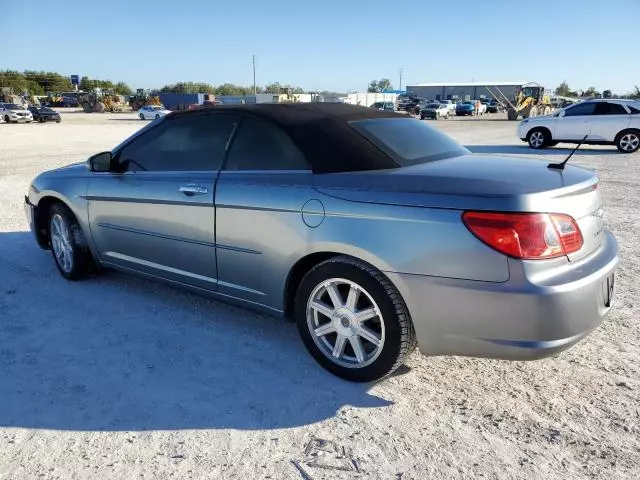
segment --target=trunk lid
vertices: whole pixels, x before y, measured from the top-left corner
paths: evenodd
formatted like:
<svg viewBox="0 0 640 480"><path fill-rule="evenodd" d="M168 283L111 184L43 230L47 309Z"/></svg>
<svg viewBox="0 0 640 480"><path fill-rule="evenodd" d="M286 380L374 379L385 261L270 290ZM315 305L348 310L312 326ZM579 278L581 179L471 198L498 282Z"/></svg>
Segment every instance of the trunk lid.
<svg viewBox="0 0 640 480"><path fill-rule="evenodd" d="M391 170L356 172L316 175L315 184L319 192L345 200L370 203L447 209L516 212L562 213L570 215L576 220L582 232L584 244L582 249L570 255L569 260L578 260L590 254L602 244L604 237L602 201L595 172L568 164L563 171L547 169L547 162L527 158L470 154Z"/></svg>

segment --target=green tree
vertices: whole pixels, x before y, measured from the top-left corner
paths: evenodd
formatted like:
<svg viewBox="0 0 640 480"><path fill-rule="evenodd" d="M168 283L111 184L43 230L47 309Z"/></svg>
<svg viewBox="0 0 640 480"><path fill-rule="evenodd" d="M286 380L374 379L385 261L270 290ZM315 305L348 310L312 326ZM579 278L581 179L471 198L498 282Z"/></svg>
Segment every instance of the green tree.
<svg viewBox="0 0 640 480"><path fill-rule="evenodd" d="M133 91L126 83L121 81L121 82L116 83L114 87L115 92L120 95L132 95Z"/></svg>
<svg viewBox="0 0 640 480"><path fill-rule="evenodd" d="M612 98L613 95L611 90L604 90L602 93L603 98Z"/></svg>
<svg viewBox="0 0 640 480"><path fill-rule="evenodd" d="M253 93L253 88L241 86L229 83L217 86L214 91L215 95L222 96L244 96Z"/></svg>
<svg viewBox="0 0 640 480"><path fill-rule="evenodd" d="M274 83L267 84L264 88L264 93L266 93L279 94L282 87L280 83L278 82L272 82Z"/></svg>
<svg viewBox="0 0 640 480"><path fill-rule="evenodd" d="M555 90L555 94L559 96L563 96L567 97L569 96L573 96L573 92L570 89L568 84L565 79Z"/></svg>
<svg viewBox="0 0 640 480"><path fill-rule="evenodd" d="M631 93L630 97L636 99L640 99L640 87L637 85L636 85L633 92Z"/></svg>
<svg viewBox="0 0 640 480"><path fill-rule="evenodd" d="M164 86L160 90L161 93L212 93L215 91L215 87L207 83L203 82L177 82L177 83Z"/></svg>
<svg viewBox="0 0 640 480"><path fill-rule="evenodd" d="M595 97L600 96L600 93L592 86L590 86L587 90L583 92L583 96L590 97Z"/></svg>
<svg viewBox="0 0 640 480"><path fill-rule="evenodd" d="M384 78L377 81L375 80L371 81L368 87L367 91L370 93L379 93L383 91L394 89L389 79Z"/></svg>

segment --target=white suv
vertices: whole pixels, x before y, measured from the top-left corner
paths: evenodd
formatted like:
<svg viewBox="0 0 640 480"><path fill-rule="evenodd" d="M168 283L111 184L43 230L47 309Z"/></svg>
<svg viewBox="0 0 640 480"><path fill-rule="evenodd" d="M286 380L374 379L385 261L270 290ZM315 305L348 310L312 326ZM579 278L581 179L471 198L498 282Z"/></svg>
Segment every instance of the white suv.
<svg viewBox="0 0 640 480"><path fill-rule="evenodd" d="M579 143L586 137L584 144L609 145L615 145L621 153L633 153L640 149L640 100L599 99L581 102L565 108L547 116L531 117L522 121L518 127L517 132L520 139L527 142L531 148L537 149L554 146L561 142L572 143Z"/></svg>
<svg viewBox="0 0 640 480"><path fill-rule="evenodd" d="M33 121L33 117L31 112L15 104L11 103L0 103L0 114L6 123L12 123L10 122L21 123L29 123Z"/></svg>

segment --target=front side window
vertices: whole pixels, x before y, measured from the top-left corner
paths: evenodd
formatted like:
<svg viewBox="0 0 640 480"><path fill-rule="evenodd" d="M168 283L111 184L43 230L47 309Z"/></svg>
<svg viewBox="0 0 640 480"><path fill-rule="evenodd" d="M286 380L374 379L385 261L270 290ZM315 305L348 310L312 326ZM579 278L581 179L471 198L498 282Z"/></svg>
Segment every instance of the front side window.
<svg viewBox="0 0 640 480"><path fill-rule="evenodd" d="M119 162L126 171L208 171L220 169L229 139L238 120L235 115L222 114L179 117L164 121L141 135L125 146L116 154Z"/></svg>
<svg viewBox="0 0 640 480"><path fill-rule="evenodd" d="M232 146L225 169L230 170L311 170L303 155L290 138L282 129L266 121L248 117L242 123Z"/></svg>
<svg viewBox="0 0 640 480"><path fill-rule="evenodd" d="M401 167L405 167L437 160L468 154L470 152L446 135L439 132L425 123L417 120L405 118L383 118L379 119L370 119L351 122L351 126L379 147L395 160Z"/></svg>
<svg viewBox="0 0 640 480"><path fill-rule="evenodd" d="M640 114L640 105L636 107L636 106L629 105L628 107L630 110L631 114Z"/></svg>
<svg viewBox="0 0 640 480"><path fill-rule="evenodd" d="M580 116L593 115L595 108L595 102L583 102L570 107L565 110L565 116L567 117L576 116Z"/></svg>

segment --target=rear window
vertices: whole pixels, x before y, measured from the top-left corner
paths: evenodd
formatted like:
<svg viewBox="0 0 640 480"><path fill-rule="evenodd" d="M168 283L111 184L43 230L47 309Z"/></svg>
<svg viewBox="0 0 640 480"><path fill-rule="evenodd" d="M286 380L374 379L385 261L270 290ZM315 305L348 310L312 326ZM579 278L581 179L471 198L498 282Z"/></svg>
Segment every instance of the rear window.
<svg viewBox="0 0 640 480"><path fill-rule="evenodd" d="M469 151L447 136L434 129L423 122L414 119L396 118L382 118L350 122L353 127L393 158L401 167L405 167L427 162L463 155L469 153Z"/></svg>

